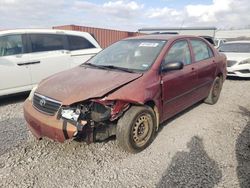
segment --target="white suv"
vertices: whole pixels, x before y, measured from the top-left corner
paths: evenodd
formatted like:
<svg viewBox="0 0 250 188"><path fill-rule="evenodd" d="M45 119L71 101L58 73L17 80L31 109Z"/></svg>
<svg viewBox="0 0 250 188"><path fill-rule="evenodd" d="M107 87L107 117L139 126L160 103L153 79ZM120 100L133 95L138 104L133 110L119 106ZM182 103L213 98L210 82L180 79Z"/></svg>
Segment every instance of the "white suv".
<svg viewBox="0 0 250 188"><path fill-rule="evenodd" d="M20 29L14 30L0 31L0 96L19 92L28 91L43 79L55 73L77 66L85 62L101 50L101 48L98 43L89 33L83 32L40 29Z"/></svg>

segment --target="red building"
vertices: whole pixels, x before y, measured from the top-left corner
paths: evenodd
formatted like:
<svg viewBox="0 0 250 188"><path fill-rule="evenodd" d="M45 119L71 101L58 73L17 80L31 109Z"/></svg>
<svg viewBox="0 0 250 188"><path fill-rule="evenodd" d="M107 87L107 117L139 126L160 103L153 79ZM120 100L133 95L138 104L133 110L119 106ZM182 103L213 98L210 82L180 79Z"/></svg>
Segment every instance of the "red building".
<svg viewBox="0 0 250 188"><path fill-rule="evenodd" d="M78 31L87 32L94 35L94 36L99 43L102 48L105 48L115 42L125 38L130 37L142 35L136 32L121 31L108 29L98 28L81 26L73 25L65 25L63 26L56 26L52 28L54 29L71 30Z"/></svg>

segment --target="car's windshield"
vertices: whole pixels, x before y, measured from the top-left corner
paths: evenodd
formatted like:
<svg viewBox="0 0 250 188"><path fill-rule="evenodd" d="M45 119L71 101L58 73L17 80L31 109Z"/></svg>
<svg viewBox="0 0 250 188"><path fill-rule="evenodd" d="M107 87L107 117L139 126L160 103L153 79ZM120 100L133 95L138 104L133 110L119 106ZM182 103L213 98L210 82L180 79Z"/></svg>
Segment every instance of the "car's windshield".
<svg viewBox="0 0 250 188"><path fill-rule="evenodd" d="M154 62L160 52L166 41L162 40L156 40L142 39L138 40L134 39L132 40L126 40L120 41L103 50L89 61L88 60L88 64L91 64L96 66L109 67L114 67L126 69L134 71L145 71L149 69L150 67Z"/></svg>
<svg viewBox="0 0 250 188"><path fill-rule="evenodd" d="M224 43L219 49L219 51L224 52L228 52L243 53L250 53L250 43Z"/></svg>

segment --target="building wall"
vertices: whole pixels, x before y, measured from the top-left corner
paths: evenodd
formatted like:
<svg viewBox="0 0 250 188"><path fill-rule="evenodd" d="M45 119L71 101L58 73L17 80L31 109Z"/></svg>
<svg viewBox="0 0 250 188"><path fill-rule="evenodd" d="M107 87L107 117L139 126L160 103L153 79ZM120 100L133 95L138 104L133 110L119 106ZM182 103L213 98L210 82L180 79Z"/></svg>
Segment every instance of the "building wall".
<svg viewBox="0 0 250 188"><path fill-rule="evenodd" d="M71 30L78 31L87 32L94 35L96 39L102 48L105 48L115 42L125 38L130 37L141 35L136 32L121 31L115 30L106 29L89 27L73 25L65 25L63 26L56 26L52 28L54 29Z"/></svg>
<svg viewBox="0 0 250 188"><path fill-rule="evenodd" d="M231 39L243 38L242 39L246 38L250 38L250 29L242 29L240 30L217 30L215 35L217 39L218 38Z"/></svg>

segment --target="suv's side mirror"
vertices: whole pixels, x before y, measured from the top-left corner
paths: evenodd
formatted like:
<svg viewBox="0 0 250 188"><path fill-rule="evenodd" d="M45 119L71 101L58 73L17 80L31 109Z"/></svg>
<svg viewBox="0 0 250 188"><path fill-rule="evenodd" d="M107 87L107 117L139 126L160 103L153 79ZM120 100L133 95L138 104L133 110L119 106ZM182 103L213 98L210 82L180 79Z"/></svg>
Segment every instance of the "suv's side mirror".
<svg viewBox="0 0 250 188"><path fill-rule="evenodd" d="M166 72L175 70L179 70L183 68L184 65L183 62L177 61L175 62L170 62L166 64L163 62L163 64L161 66L161 72Z"/></svg>

